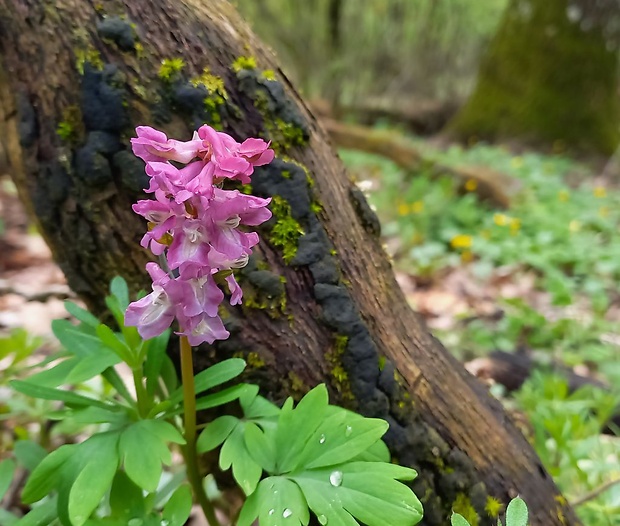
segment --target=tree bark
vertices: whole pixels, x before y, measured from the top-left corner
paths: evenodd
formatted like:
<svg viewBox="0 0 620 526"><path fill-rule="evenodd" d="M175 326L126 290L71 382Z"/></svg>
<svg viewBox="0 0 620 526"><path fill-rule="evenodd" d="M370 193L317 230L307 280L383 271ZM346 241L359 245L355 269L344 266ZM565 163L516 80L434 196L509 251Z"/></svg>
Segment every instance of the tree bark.
<svg viewBox="0 0 620 526"><path fill-rule="evenodd" d="M144 265L149 256L137 245L146 225L130 211L145 183L142 163L132 157L128 142L137 124L157 125L176 138L186 138L205 120L240 139L259 135L271 139L279 155L270 166L256 170L252 183L254 194L274 197L274 218L262 229L262 241L250 265L239 274L245 294L244 305L223 315L232 338L198 355L201 367L230 355L244 356L249 364L248 378L259 383L270 398L299 397L318 382L328 383L333 401L389 421L391 427L385 438L396 460L420 471L413 487L425 505L425 525L445 525L453 507L480 525L497 522L487 515L496 499L504 504L519 493L532 509L532 525L580 524L527 442L480 383L468 374L428 331L406 303L380 244L378 221L361 194L348 179L324 132L284 77L270 52L255 38L231 6L222 0L43 1L0 0L0 133L5 169L11 174L72 287L96 313L104 312L103 300L110 278L121 273L135 290L149 287Z"/></svg>
<svg viewBox="0 0 620 526"><path fill-rule="evenodd" d="M613 154L619 143L620 100L618 96L618 22L620 18L619 0L512 0L480 66L477 85L469 100L448 127L450 133L466 141L474 137L492 140L514 140L556 150L568 149L574 152L607 156Z"/></svg>

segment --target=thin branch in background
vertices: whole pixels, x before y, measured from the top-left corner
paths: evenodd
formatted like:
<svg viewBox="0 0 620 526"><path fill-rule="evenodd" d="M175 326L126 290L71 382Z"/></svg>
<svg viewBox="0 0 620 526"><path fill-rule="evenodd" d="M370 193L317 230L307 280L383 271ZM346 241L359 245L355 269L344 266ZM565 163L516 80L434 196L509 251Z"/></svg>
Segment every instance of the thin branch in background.
<svg viewBox="0 0 620 526"><path fill-rule="evenodd" d="M615 485L620 483L620 478L616 478L608 481L602 484L590 492L570 502L570 506L574 508L582 505L590 501L595 499L603 493Z"/></svg>

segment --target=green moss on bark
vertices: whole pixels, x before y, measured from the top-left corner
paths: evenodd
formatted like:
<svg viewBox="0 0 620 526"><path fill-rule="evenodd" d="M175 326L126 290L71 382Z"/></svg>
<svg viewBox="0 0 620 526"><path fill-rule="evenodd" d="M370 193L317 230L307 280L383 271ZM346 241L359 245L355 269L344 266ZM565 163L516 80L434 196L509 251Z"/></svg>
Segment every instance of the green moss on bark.
<svg viewBox="0 0 620 526"><path fill-rule="evenodd" d="M476 89L468 102L449 127L461 139L481 138L490 140L515 139L538 146L565 147L578 152L608 155L614 152L619 142L620 102L617 96L617 54L615 49L609 49L604 34L603 21L584 31L580 20L569 20L567 0L550 0L543 2L512 0L497 33L481 66Z"/></svg>

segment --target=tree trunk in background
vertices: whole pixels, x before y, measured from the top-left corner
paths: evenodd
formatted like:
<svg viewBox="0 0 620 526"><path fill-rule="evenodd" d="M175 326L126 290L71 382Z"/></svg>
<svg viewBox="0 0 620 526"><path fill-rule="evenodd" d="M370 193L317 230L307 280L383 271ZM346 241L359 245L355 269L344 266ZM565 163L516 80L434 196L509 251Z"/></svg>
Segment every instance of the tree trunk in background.
<svg viewBox="0 0 620 526"><path fill-rule="evenodd" d="M266 395L280 403L288 394L298 398L320 381L328 383L333 401L391 422L386 439L396 460L421 472L413 487L425 505L425 525L446 525L452 507L481 525L495 523L488 515L494 503L520 494L532 508L532 525L548 526L580 524L529 445L509 420L498 402L452 358L408 307L381 246L378 221L348 177L320 127L278 69L273 57L249 30L229 4L220 0L151 1L143 0L110 1L60 0L54 3L23 0L0 0L0 136L5 170L11 174L72 287L96 313L104 312L103 298L110 278L121 273L135 290L149 286L144 266L148 256L137 245L146 225L130 209L145 184L142 163L132 157L128 144L136 124L161 126L170 136L187 139L204 120L240 138L260 135L271 139L279 155L271 166L256 170L252 183L254 194L274 197L274 217L262 232L262 241L251 263L239 276L245 292L244 307L232 309L224 316L232 338L198 355L200 368L230 355L244 356L249 364L248 379L260 383Z"/></svg>
<svg viewBox="0 0 620 526"><path fill-rule="evenodd" d="M541 147L552 146L556 151L566 149L579 153L612 155L619 143L620 105L618 86L617 24L620 20L620 6L617 0L512 0L480 67L477 86L468 102L448 127L448 131L462 139L515 140Z"/></svg>

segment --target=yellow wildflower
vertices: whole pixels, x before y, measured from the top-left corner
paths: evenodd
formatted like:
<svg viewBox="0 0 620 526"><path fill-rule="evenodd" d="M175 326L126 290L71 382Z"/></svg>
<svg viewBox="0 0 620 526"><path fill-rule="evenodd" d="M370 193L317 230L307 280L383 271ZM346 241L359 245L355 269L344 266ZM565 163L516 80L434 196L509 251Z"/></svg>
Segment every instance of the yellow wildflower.
<svg viewBox="0 0 620 526"><path fill-rule="evenodd" d="M567 202L569 200L570 196L569 192L566 190L562 190L558 193L558 197L559 201L563 202Z"/></svg>
<svg viewBox="0 0 620 526"><path fill-rule="evenodd" d="M473 259L473 255L472 251L468 250L464 250L461 254L461 261L464 263L468 263L472 261Z"/></svg>
<svg viewBox="0 0 620 526"><path fill-rule="evenodd" d="M460 234L453 237L450 243L453 248L457 249L464 248L468 248L472 246L472 238L470 235Z"/></svg>
<svg viewBox="0 0 620 526"><path fill-rule="evenodd" d="M506 226L508 223L510 218L504 214L496 213L493 217L494 223L499 226Z"/></svg>
<svg viewBox="0 0 620 526"><path fill-rule="evenodd" d="M474 179L468 179L465 183L464 187L466 191L471 192L475 191L476 190L478 186L478 182Z"/></svg>
<svg viewBox="0 0 620 526"><path fill-rule="evenodd" d="M572 220L569 224L569 231L572 232L577 232L580 230L581 230L582 223L580 221L576 220Z"/></svg>
<svg viewBox="0 0 620 526"><path fill-rule="evenodd" d="M511 218L510 221L510 229L512 234L514 235L519 231L521 226L521 222L519 218Z"/></svg>
<svg viewBox="0 0 620 526"><path fill-rule="evenodd" d="M422 201L415 201L411 206L411 211L415 214L421 213L424 209L424 202Z"/></svg>
<svg viewBox="0 0 620 526"><path fill-rule="evenodd" d="M600 186L598 186L593 189L593 193L596 198L605 198L607 194L606 189L607 188Z"/></svg>
<svg viewBox="0 0 620 526"><path fill-rule="evenodd" d="M523 166L523 161L522 157L518 156L511 158L511 165L512 167L517 169Z"/></svg>
<svg viewBox="0 0 620 526"><path fill-rule="evenodd" d="M415 232L412 237L411 240L414 245L418 245L424 242L425 239L423 235L419 232Z"/></svg>
<svg viewBox="0 0 620 526"><path fill-rule="evenodd" d="M409 212L409 208L408 204L404 203L400 203L397 208L397 211L398 215L403 216L407 215Z"/></svg>

